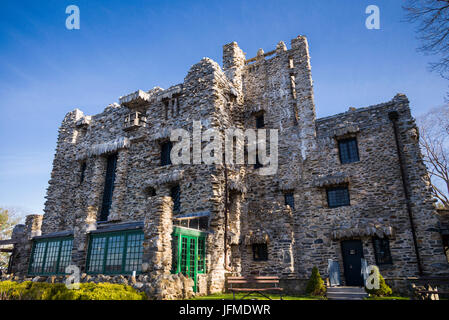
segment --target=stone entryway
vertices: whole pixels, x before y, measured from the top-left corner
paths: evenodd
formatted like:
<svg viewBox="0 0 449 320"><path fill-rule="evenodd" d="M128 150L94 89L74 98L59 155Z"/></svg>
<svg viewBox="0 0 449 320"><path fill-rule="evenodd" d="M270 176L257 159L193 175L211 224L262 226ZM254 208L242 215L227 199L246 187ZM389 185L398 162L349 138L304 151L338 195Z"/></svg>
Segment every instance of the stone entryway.
<svg viewBox="0 0 449 320"><path fill-rule="evenodd" d="M361 260L363 257L363 246L361 240L346 240L342 241L341 240L342 257L343 255L344 273L346 286L352 286L363 287L363 280L361 272Z"/></svg>

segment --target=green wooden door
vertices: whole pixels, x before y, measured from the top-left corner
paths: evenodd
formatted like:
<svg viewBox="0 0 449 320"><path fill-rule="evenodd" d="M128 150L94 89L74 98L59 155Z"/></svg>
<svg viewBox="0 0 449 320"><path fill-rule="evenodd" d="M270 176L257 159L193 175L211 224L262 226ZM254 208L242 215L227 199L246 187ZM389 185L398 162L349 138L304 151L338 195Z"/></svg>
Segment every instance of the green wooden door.
<svg viewBox="0 0 449 320"><path fill-rule="evenodd" d="M192 232L192 230L179 228L175 228L172 241L172 273L183 273L185 276L194 280L194 284L193 291L197 292L197 275L206 272L205 263L205 234L198 232Z"/></svg>

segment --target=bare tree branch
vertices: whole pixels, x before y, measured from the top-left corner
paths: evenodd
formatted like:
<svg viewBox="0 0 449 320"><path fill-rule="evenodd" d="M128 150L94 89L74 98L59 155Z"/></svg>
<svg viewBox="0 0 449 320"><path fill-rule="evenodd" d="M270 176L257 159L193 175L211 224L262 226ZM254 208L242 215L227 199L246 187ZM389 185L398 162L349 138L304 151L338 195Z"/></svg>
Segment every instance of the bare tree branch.
<svg viewBox="0 0 449 320"><path fill-rule="evenodd" d="M419 142L422 150L424 161L428 169L430 183L434 197L444 206L449 208L449 120L449 105L433 109L417 119L419 130Z"/></svg>
<svg viewBox="0 0 449 320"><path fill-rule="evenodd" d="M440 74L444 78L449 80L449 0L407 0L403 7L406 12L406 21L417 25L418 38L422 43L418 50L424 53L438 56L439 60L429 64L429 69ZM449 92L446 98L449 99Z"/></svg>

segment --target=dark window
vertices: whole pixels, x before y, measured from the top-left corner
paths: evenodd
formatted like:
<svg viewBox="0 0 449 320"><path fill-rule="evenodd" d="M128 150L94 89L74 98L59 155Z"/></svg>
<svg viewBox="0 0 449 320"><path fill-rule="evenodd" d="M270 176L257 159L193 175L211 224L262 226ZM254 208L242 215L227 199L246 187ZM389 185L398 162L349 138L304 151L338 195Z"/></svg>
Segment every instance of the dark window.
<svg viewBox="0 0 449 320"><path fill-rule="evenodd" d="M171 161L170 155L172 148L172 143L173 142L169 141L161 144L161 166L169 165L172 164Z"/></svg>
<svg viewBox="0 0 449 320"><path fill-rule="evenodd" d="M260 163L258 155L258 153L256 150L256 163L254 165L254 169L257 169L262 167L264 166Z"/></svg>
<svg viewBox="0 0 449 320"><path fill-rule="evenodd" d="M144 235L142 231L127 231L123 232L117 232L105 234L97 234L91 235L87 261L87 273L118 274L132 274L135 270L137 274L141 271L143 250L143 245Z"/></svg>
<svg viewBox="0 0 449 320"><path fill-rule="evenodd" d="M444 252L446 256L448 263L449 261L449 235L443 235L442 238L443 242L443 246Z"/></svg>
<svg viewBox="0 0 449 320"><path fill-rule="evenodd" d="M257 129L262 128L263 128L265 124L264 123L264 115L262 114L256 116L256 127Z"/></svg>
<svg viewBox="0 0 449 320"><path fill-rule="evenodd" d="M146 195L151 197L156 195L156 191L154 187L147 187L145 190Z"/></svg>
<svg viewBox="0 0 449 320"><path fill-rule="evenodd" d="M87 165L85 161L81 163L81 169L80 167L81 172L80 177L80 184L83 183L85 177L85 173Z"/></svg>
<svg viewBox="0 0 449 320"><path fill-rule="evenodd" d="M285 205L289 205L292 209L296 208L294 206L294 196L292 192L289 192L284 194Z"/></svg>
<svg viewBox="0 0 449 320"><path fill-rule="evenodd" d="M356 138L350 138L346 139L343 139L338 141L339 148L340 160L342 164L350 163L359 161L359 156Z"/></svg>
<svg viewBox="0 0 449 320"><path fill-rule="evenodd" d="M70 264L72 255L72 249L73 239L69 238L59 238L57 239L53 238L49 239L35 240L33 244L33 248L30 260L29 270L29 274L39 274L43 275L60 274L65 274L65 268Z"/></svg>
<svg viewBox="0 0 449 320"><path fill-rule="evenodd" d="M107 221L111 206L112 202L113 188L114 190L115 175L117 159L117 154L113 154L107 157L107 162L106 175L104 189L102 205L100 216L100 221Z"/></svg>
<svg viewBox="0 0 449 320"><path fill-rule="evenodd" d="M263 243L265 244L254 244L252 245L253 255L253 260L256 261L264 261L268 260L268 253L267 244Z"/></svg>
<svg viewBox="0 0 449 320"><path fill-rule="evenodd" d="M173 186L170 191L173 202L173 212L178 213L180 210L180 186L178 185L174 186Z"/></svg>
<svg viewBox="0 0 449 320"><path fill-rule="evenodd" d="M375 254L376 262L377 265L392 264L392 257L391 257L389 241L387 238L382 238L374 237L373 240L373 245Z"/></svg>
<svg viewBox="0 0 449 320"><path fill-rule="evenodd" d="M342 186L340 187L329 188L325 191L327 191L327 196L328 206L331 208L350 205L350 201L348 187L346 186Z"/></svg>

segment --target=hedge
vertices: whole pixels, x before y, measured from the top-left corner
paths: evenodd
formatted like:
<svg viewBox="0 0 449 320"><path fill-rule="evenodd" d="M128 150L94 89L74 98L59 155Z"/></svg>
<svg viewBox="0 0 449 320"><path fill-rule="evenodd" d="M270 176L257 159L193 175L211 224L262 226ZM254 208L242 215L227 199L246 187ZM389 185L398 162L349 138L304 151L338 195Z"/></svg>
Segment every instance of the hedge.
<svg viewBox="0 0 449 320"><path fill-rule="evenodd" d="M0 300L147 300L145 293L136 291L135 289L128 285L105 283L81 283L79 289L68 289L65 284L59 283L54 284L50 283L34 282L28 281L20 283L12 281L2 281L0 284Z"/></svg>

